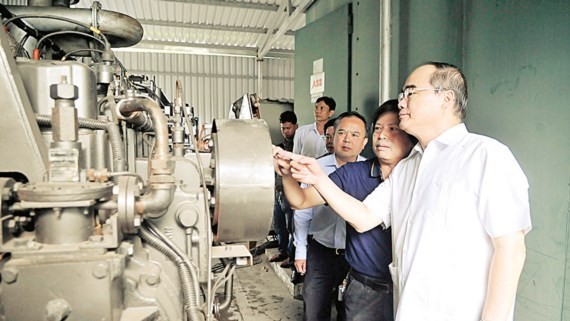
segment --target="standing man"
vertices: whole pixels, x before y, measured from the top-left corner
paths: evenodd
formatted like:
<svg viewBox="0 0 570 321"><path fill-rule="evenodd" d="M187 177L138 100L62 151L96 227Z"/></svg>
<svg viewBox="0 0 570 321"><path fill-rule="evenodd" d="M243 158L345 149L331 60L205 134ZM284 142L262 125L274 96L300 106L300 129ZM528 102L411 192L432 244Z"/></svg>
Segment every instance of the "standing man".
<svg viewBox="0 0 570 321"><path fill-rule="evenodd" d="M276 177L274 209L273 214L273 227L277 236L278 244L278 253L273 256L268 260L271 262L280 262L288 259L290 255L289 236L291 229L293 211L290 207L283 193L283 189L281 177L277 175ZM281 113L279 119L281 131L284 139L278 146L284 150L291 151L293 150L293 140L298 127L297 122L297 117L293 111L286 111Z"/></svg>
<svg viewBox="0 0 570 321"><path fill-rule="evenodd" d="M389 178L361 203L340 191L320 169L314 160L283 153L296 160L290 162L294 178L314 186L327 202L332 207L359 231L365 231L377 225L392 226L393 240L393 262L390 266L397 303L396 321L435 320L454 320L475 321L512 320L517 286L525 258L525 235L531 228L527 178L508 148L496 140L468 132L463 121L467 100L467 85L463 74L459 68L449 64L432 62L424 64L413 71L407 79L399 98L401 128L418 138L419 142L407 158L396 167Z"/></svg>
<svg viewBox="0 0 570 321"><path fill-rule="evenodd" d="M324 96L317 99L314 112L315 122L311 124L302 126L298 128L294 141L294 146L293 153L311 157L319 157L327 153L325 139L324 127L329 118L333 116L336 107L336 103L333 98Z"/></svg>
<svg viewBox="0 0 570 321"><path fill-rule="evenodd" d="M330 118L326 123L324 127L325 133L325 138L327 154L331 154L334 153L334 136L335 130L334 125L336 118Z"/></svg>
<svg viewBox="0 0 570 321"><path fill-rule="evenodd" d="M392 284L388 265L392 262L392 246L390 229L383 229L380 225L360 234L349 223L346 227L346 259L350 267L344 298L344 302L347 321L366 321L370 320L385 321L393 321L393 301ZM348 163L329 175L332 181L345 192L361 201L389 176L393 168L397 165L399 161L407 156L417 140L400 129L398 114L398 100L389 100L380 106L371 118L373 126L373 151L377 157L362 162ZM305 196L305 201L301 207L320 205L326 202L315 192L314 187L301 190L291 176L283 176L284 188L287 197L292 198L295 204L299 205L295 198L295 193L302 192ZM318 196L311 200L311 195Z"/></svg>
<svg viewBox="0 0 570 321"><path fill-rule="evenodd" d="M349 269L344 256L346 239L346 222L339 216L334 214L331 208L322 205L304 210L295 211L294 222L294 242L296 247L295 258L295 267L301 275L305 274L303 289L304 313L304 321L331 321L331 303L334 297L336 304L337 320L345 320L343 303L337 300L337 294L333 297ZM335 120L334 153L318 159L318 163L326 173L331 173L340 167L348 163L363 160L359 155L367 143L366 123L365 118L355 112L344 112Z"/></svg>

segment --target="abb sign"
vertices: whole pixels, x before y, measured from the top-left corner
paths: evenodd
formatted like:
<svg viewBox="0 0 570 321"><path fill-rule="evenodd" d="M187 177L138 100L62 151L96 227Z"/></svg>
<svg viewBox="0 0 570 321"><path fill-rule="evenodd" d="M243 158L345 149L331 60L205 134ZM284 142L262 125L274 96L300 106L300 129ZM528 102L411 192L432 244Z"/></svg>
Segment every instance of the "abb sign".
<svg viewBox="0 0 570 321"><path fill-rule="evenodd" d="M311 75L310 82L310 93L312 94L323 93L325 90L325 72L320 72L322 73L318 73Z"/></svg>

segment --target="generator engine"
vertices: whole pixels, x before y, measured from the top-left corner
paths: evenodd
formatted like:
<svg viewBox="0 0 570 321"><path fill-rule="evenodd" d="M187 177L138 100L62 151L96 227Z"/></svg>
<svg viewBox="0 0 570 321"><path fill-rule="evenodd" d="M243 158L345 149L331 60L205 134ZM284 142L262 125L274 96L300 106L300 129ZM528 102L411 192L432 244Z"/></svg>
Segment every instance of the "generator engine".
<svg viewBox="0 0 570 321"><path fill-rule="evenodd" d="M104 10L96 0L90 9L71 8L73 0L30 0L28 6L0 6L4 27L0 34L0 72L1 122L0 147L0 320L47 320L51 321L100 320L120 321L175 320L214 320L231 304L233 274L237 265L251 265L252 257L244 242L265 239L271 224L274 178L270 136L267 124L261 119L214 119L211 125L211 137L205 149L197 139L196 118L184 102L183 84L176 82L176 96L170 101L156 83L141 75L129 75L128 70L115 56L113 48L136 45L143 37L143 29L138 21L124 14ZM223 264L223 271L212 272L212 264Z"/></svg>

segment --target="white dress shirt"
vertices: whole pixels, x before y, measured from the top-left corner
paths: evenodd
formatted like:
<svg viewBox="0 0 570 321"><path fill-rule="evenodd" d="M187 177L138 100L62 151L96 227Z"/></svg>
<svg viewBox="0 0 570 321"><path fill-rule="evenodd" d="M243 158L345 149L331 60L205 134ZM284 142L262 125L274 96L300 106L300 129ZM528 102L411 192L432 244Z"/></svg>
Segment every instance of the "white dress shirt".
<svg viewBox="0 0 570 321"><path fill-rule="evenodd" d="M408 157L398 164L388 179L366 198L364 204L382 219L385 226L392 226L393 248L393 262L390 267L394 284L395 301L397 305L396 321L478 321L481 316L488 283L489 269L493 252L492 238L508 235L522 230L528 232L531 228L527 178L508 148L496 140L468 132L463 123L451 128L429 143L425 151L417 144Z"/></svg>
<svg viewBox="0 0 570 321"><path fill-rule="evenodd" d="M308 239L308 235L313 235L313 238L325 247L339 249L344 249L346 242L346 222L328 206L322 205L294 212L294 243L296 247L295 252L295 259L306 259ZM317 160L324 172L328 175L335 171L339 167L334 154L331 154L320 158ZM358 156L357 161L365 160L365 158ZM305 188L306 184L301 187Z"/></svg>
<svg viewBox="0 0 570 321"><path fill-rule="evenodd" d="M323 156L327 153L325 136L320 134L317 130L316 122L311 124L305 125L300 127L296 130L294 138L293 153L311 157L316 158Z"/></svg>

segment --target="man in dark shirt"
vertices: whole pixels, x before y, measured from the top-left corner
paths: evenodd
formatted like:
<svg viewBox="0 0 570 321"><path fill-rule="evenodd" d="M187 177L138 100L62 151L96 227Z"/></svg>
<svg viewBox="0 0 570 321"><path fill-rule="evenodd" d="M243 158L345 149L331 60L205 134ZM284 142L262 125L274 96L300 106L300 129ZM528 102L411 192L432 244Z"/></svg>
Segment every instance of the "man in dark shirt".
<svg viewBox="0 0 570 321"><path fill-rule="evenodd" d="M278 247L279 252L268 260L271 262L280 262L288 259L292 253L289 253L292 245L289 237L291 230L293 212L283 194L282 182L280 176L276 175L275 198L273 216L273 225L277 238L279 246ZM280 144L276 145L284 150L291 151L293 150L293 143L296 130L298 127L296 114L292 111L286 111L281 113L279 118L281 130L284 139ZM288 266L288 260L282 265L284 266Z"/></svg>
<svg viewBox="0 0 570 321"><path fill-rule="evenodd" d="M344 298L345 302L346 319L353 321L375 320L384 321L393 320L393 301L392 284L388 266L392 259L391 235L389 230L384 230L379 226L363 233L359 233L347 223L346 236L346 259L350 266L350 271L347 279ZM396 100L390 100L381 105L372 118L373 130L373 139L372 146L377 158L372 159L361 162L349 163L330 174L331 180L345 192L359 200L363 200L371 192L387 177L400 160L406 157L415 143L415 139L399 129L398 109ZM314 187L301 190L288 171L288 163L280 161L278 171L282 173L285 193L294 208L306 208L325 203Z"/></svg>

